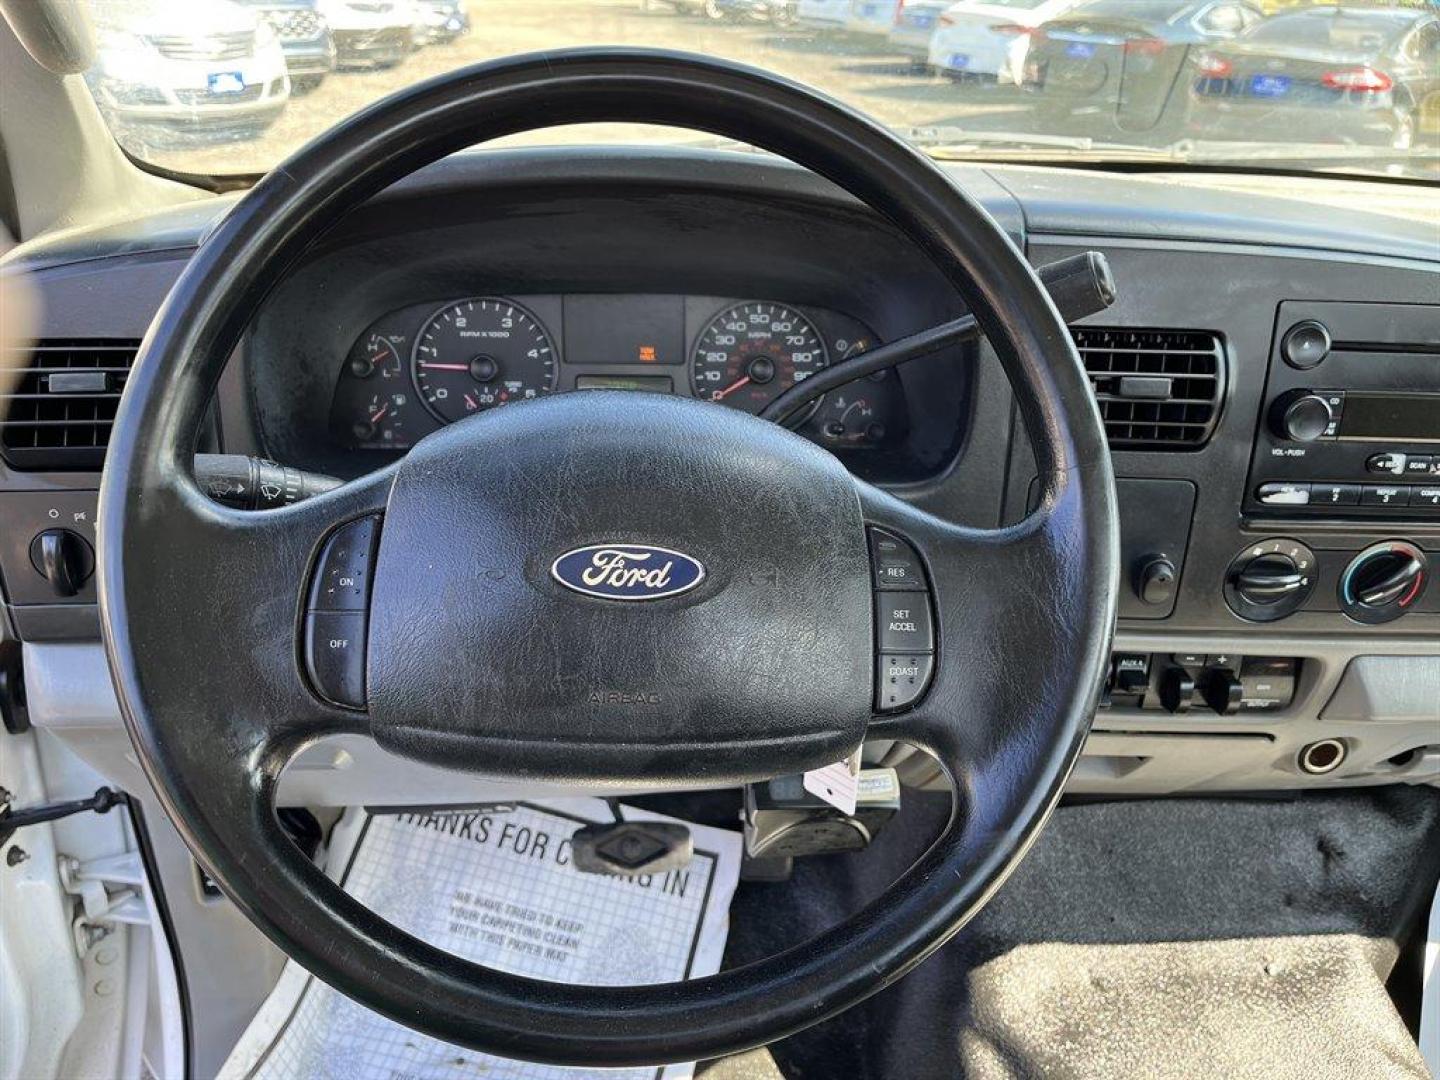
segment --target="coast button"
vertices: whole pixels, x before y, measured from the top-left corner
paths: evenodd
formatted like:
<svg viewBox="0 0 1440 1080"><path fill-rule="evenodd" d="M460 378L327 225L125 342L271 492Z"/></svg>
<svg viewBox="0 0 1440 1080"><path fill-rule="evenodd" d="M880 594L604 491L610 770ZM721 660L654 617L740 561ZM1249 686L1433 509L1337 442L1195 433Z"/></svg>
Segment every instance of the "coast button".
<svg viewBox="0 0 1440 1080"><path fill-rule="evenodd" d="M924 694L933 672L934 657L927 654L882 654L877 657L876 686L876 706L878 711L887 712L906 708L914 704Z"/></svg>

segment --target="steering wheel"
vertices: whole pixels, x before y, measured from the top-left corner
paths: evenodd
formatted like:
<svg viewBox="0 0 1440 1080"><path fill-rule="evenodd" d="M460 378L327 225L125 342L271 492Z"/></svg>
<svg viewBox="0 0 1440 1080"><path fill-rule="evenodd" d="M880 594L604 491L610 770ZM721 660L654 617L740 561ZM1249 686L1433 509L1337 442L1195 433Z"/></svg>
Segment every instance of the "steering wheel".
<svg viewBox="0 0 1440 1080"><path fill-rule="evenodd" d="M1108 658L1117 589L1117 514L1109 454L1081 363L1058 313L1023 257L994 221L929 160L865 117L810 90L758 70L700 56L650 50L582 49L520 56L459 70L394 94L336 126L261 179L197 250L154 319L123 397L103 478L99 520L101 621L114 683L138 756L174 824L213 879L280 949L345 994L414 1029L479 1051L564 1065L619 1066L708 1058L765 1044L832 1016L899 979L952 936L992 895L1035 838L1082 747ZM271 288L345 212L412 171L464 146L538 127L594 121L651 122L730 135L787 157L845 188L909 237L945 274L976 315L1007 371L1034 447L1042 493L1037 509L1013 528L975 529L944 522L852 477L831 455L779 426L714 404L657 395L593 391L512 404L425 437L397 464L286 509L246 513L219 506L197 488L191 463L203 415L230 352ZM762 961L687 982L623 987L550 984L482 967L409 936L349 898L286 838L273 809L283 765L320 735L360 731L409 758L515 780L684 787L736 785L839 761L867 736L908 741L933 754L954 782L955 806L943 835L881 898L821 936ZM317 696L303 672L308 580L324 543L338 526L374 514L377 522L361 707L341 707ZM866 532L878 527L914 546L933 598L936 648L929 692L900 712L878 708L873 579ZM688 557L693 587L640 604L566 588L556 560L589 545L642 544Z"/></svg>

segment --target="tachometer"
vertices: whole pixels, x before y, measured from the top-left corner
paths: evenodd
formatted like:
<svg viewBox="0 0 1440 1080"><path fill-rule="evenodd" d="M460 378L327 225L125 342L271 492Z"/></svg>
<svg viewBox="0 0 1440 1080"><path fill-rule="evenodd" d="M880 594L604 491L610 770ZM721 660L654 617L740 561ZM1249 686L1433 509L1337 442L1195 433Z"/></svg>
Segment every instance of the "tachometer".
<svg viewBox="0 0 1440 1080"><path fill-rule="evenodd" d="M491 407L553 391L557 377L557 361L554 345L546 329L530 311L505 298L483 297L459 301L440 310L424 325L416 341L411 363L416 388L432 413L446 424Z"/></svg>
<svg viewBox="0 0 1440 1080"><path fill-rule="evenodd" d="M756 413L786 389L824 368L829 363L825 344L809 320L788 306L767 302L747 302L732 306L713 318L700 335L691 358L691 384L695 396ZM820 402L810 407L811 415Z"/></svg>

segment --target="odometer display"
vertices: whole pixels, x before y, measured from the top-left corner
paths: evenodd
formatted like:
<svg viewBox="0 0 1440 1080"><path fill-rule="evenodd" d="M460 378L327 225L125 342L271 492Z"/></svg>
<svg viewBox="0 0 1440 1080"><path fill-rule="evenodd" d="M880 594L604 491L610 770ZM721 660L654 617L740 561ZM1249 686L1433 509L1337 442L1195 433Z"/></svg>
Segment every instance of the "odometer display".
<svg viewBox="0 0 1440 1080"><path fill-rule="evenodd" d="M557 360L554 345L546 329L530 311L505 298L484 297L464 300L446 306L428 320L417 338L412 358L412 370L417 391L432 413L445 424L507 402L532 398L555 389L557 377Z"/></svg>
<svg viewBox="0 0 1440 1080"><path fill-rule="evenodd" d="M700 335L691 358L690 376L694 396L756 413L790 387L824 368L829 362L825 344L810 321L793 308L769 302L747 302L732 306L713 318Z"/></svg>

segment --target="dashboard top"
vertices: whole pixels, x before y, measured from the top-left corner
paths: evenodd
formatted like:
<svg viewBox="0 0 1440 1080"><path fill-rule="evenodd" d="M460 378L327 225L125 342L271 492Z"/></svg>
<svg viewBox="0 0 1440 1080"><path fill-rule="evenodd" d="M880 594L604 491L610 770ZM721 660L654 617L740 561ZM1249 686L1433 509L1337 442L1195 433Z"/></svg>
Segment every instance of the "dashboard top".
<svg viewBox="0 0 1440 1080"><path fill-rule="evenodd" d="M1418 206L1440 199L1433 186L1199 171L1134 173L1009 164L941 163L943 167L1021 243L1027 233L1276 246L1440 262L1440 228L1432 215L1414 220L1362 207L1370 192L1404 191L1406 202ZM421 198L473 184L528 189L641 183L859 206L844 192L800 167L771 155L667 148L559 147L522 150L480 150L458 153L392 186L379 200ZM181 250L194 246L240 196L234 193L213 196L197 193L195 202L85 228L58 232L21 244L0 261L0 266L33 270L92 259ZM1345 205L1317 214L1310 194L1340 190L1353 193ZM1247 193L1238 199L1233 184L1242 179Z"/></svg>

